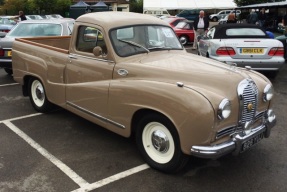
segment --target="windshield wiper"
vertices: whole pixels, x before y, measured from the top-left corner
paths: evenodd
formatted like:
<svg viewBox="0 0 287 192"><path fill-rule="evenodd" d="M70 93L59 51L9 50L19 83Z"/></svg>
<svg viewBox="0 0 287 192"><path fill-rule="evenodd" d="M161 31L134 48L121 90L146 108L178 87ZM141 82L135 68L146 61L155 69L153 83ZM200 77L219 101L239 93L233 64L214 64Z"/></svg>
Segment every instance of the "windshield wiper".
<svg viewBox="0 0 287 192"><path fill-rule="evenodd" d="M146 48L143 46L132 41L123 40L121 39L117 39L120 41L133 45L137 47L142 48L147 51L147 53L151 52Z"/></svg>
<svg viewBox="0 0 287 192"><path fill-rule="evenodd" d="M156 47L152 47L148 48L149 50L158 49L170 50L173 48L171 47L160 46Z"/></svg>

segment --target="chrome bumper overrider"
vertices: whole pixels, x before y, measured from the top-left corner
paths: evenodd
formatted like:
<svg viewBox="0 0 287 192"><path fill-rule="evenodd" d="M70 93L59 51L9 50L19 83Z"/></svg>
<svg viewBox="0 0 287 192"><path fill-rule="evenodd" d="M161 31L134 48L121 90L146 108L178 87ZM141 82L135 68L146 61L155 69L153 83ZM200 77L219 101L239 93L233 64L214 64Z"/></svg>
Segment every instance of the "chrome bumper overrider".
<svg viewBox="0 0 287 192"><path fill-rule="evenodd" d="M249 134L243 136L243 135L239 133L233 136L232 135L232 139L226 142L217 145L211 146L192 146L191 151L191 155L198 157L205 158L218 158L222 156L232 152L234 155L238 155L241 151L242 144L247 141L254 137L263 133L265 138L267 138L270 136L271 128L275 126L276 122L276 117L273 111L269 109L265 115L265 120L263 124L253 129L252 130Z"/></svg>

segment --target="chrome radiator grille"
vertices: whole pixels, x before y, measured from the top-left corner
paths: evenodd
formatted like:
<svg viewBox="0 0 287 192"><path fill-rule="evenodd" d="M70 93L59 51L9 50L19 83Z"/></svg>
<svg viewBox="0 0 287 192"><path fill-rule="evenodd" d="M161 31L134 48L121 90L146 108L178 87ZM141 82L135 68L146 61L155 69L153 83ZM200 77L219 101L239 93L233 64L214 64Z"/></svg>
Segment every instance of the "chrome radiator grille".
<svg viewBox="0 0 287 192"><path fill-rule="evenodd" d="M257 87L253 81L249 80L245 80L239 84L238 90L240 90L239 95L241 111L241 123L244 124L247 122L254 120L255 114L256 114L258 99L258 91Z"/></svg>

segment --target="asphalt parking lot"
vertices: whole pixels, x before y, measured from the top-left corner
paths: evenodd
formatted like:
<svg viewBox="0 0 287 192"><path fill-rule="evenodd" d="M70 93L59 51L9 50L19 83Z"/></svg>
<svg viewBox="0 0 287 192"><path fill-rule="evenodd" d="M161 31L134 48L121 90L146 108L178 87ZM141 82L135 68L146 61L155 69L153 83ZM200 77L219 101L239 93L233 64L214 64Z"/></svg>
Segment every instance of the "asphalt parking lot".
<svg viewBox="0 0 287 192"><path fill-rule="evenodd" d="M259 144L250 150L236 157L229 155L216 160L209 160L193 158L184 170L176 174L164 174L148 167L142 159L136 147L134 140L121 137L71 113L62 109L46 114L36 113L32 107L28 98L22 96L20 85L15 83L12 77L8 75L0 68L0 192L10 192L19 191L23 192L42 191L48 192L85 191L138 191L142 192L185 191L191 192L214 191L252 191L271 192L287 191L286 181L287 175L287 152L286 148L287 138L287 123L286 119L287 109L287 65L286 63L276 78L272 79L276 92L273 107L277 115L277 126L273 129L270 138L262 140Z"/></svg>

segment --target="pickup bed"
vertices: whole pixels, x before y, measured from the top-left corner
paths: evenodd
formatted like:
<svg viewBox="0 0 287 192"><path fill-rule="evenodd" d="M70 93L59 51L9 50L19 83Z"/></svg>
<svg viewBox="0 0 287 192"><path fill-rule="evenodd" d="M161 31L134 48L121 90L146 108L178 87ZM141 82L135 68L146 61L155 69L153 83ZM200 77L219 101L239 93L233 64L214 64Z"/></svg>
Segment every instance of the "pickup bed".
<svg viewBox="0 0 287 192"><path fill-rule="evenodd" d="M269 137L271 128L276 124L276 118L270 104L273 94L272 85L268 79L262 75L249 69L242 69L195 55L187 53L180 43L173 30L168 24L157 18L143 14L112 12L101 12L82 15L75 21L72 37L47 37L16 39L13 45L13 52L12 63L15 80L21 84L24 96L29 96L33 107L40 112L46 112L57 106L64 108L80 116L120 135L127 137L134 135L139 150L146 162L152 167L165 172L174 172L180 170L187 163L189 155L206 158L217 158L228 153L238 154L248 149L264 137Z"/></svg>

